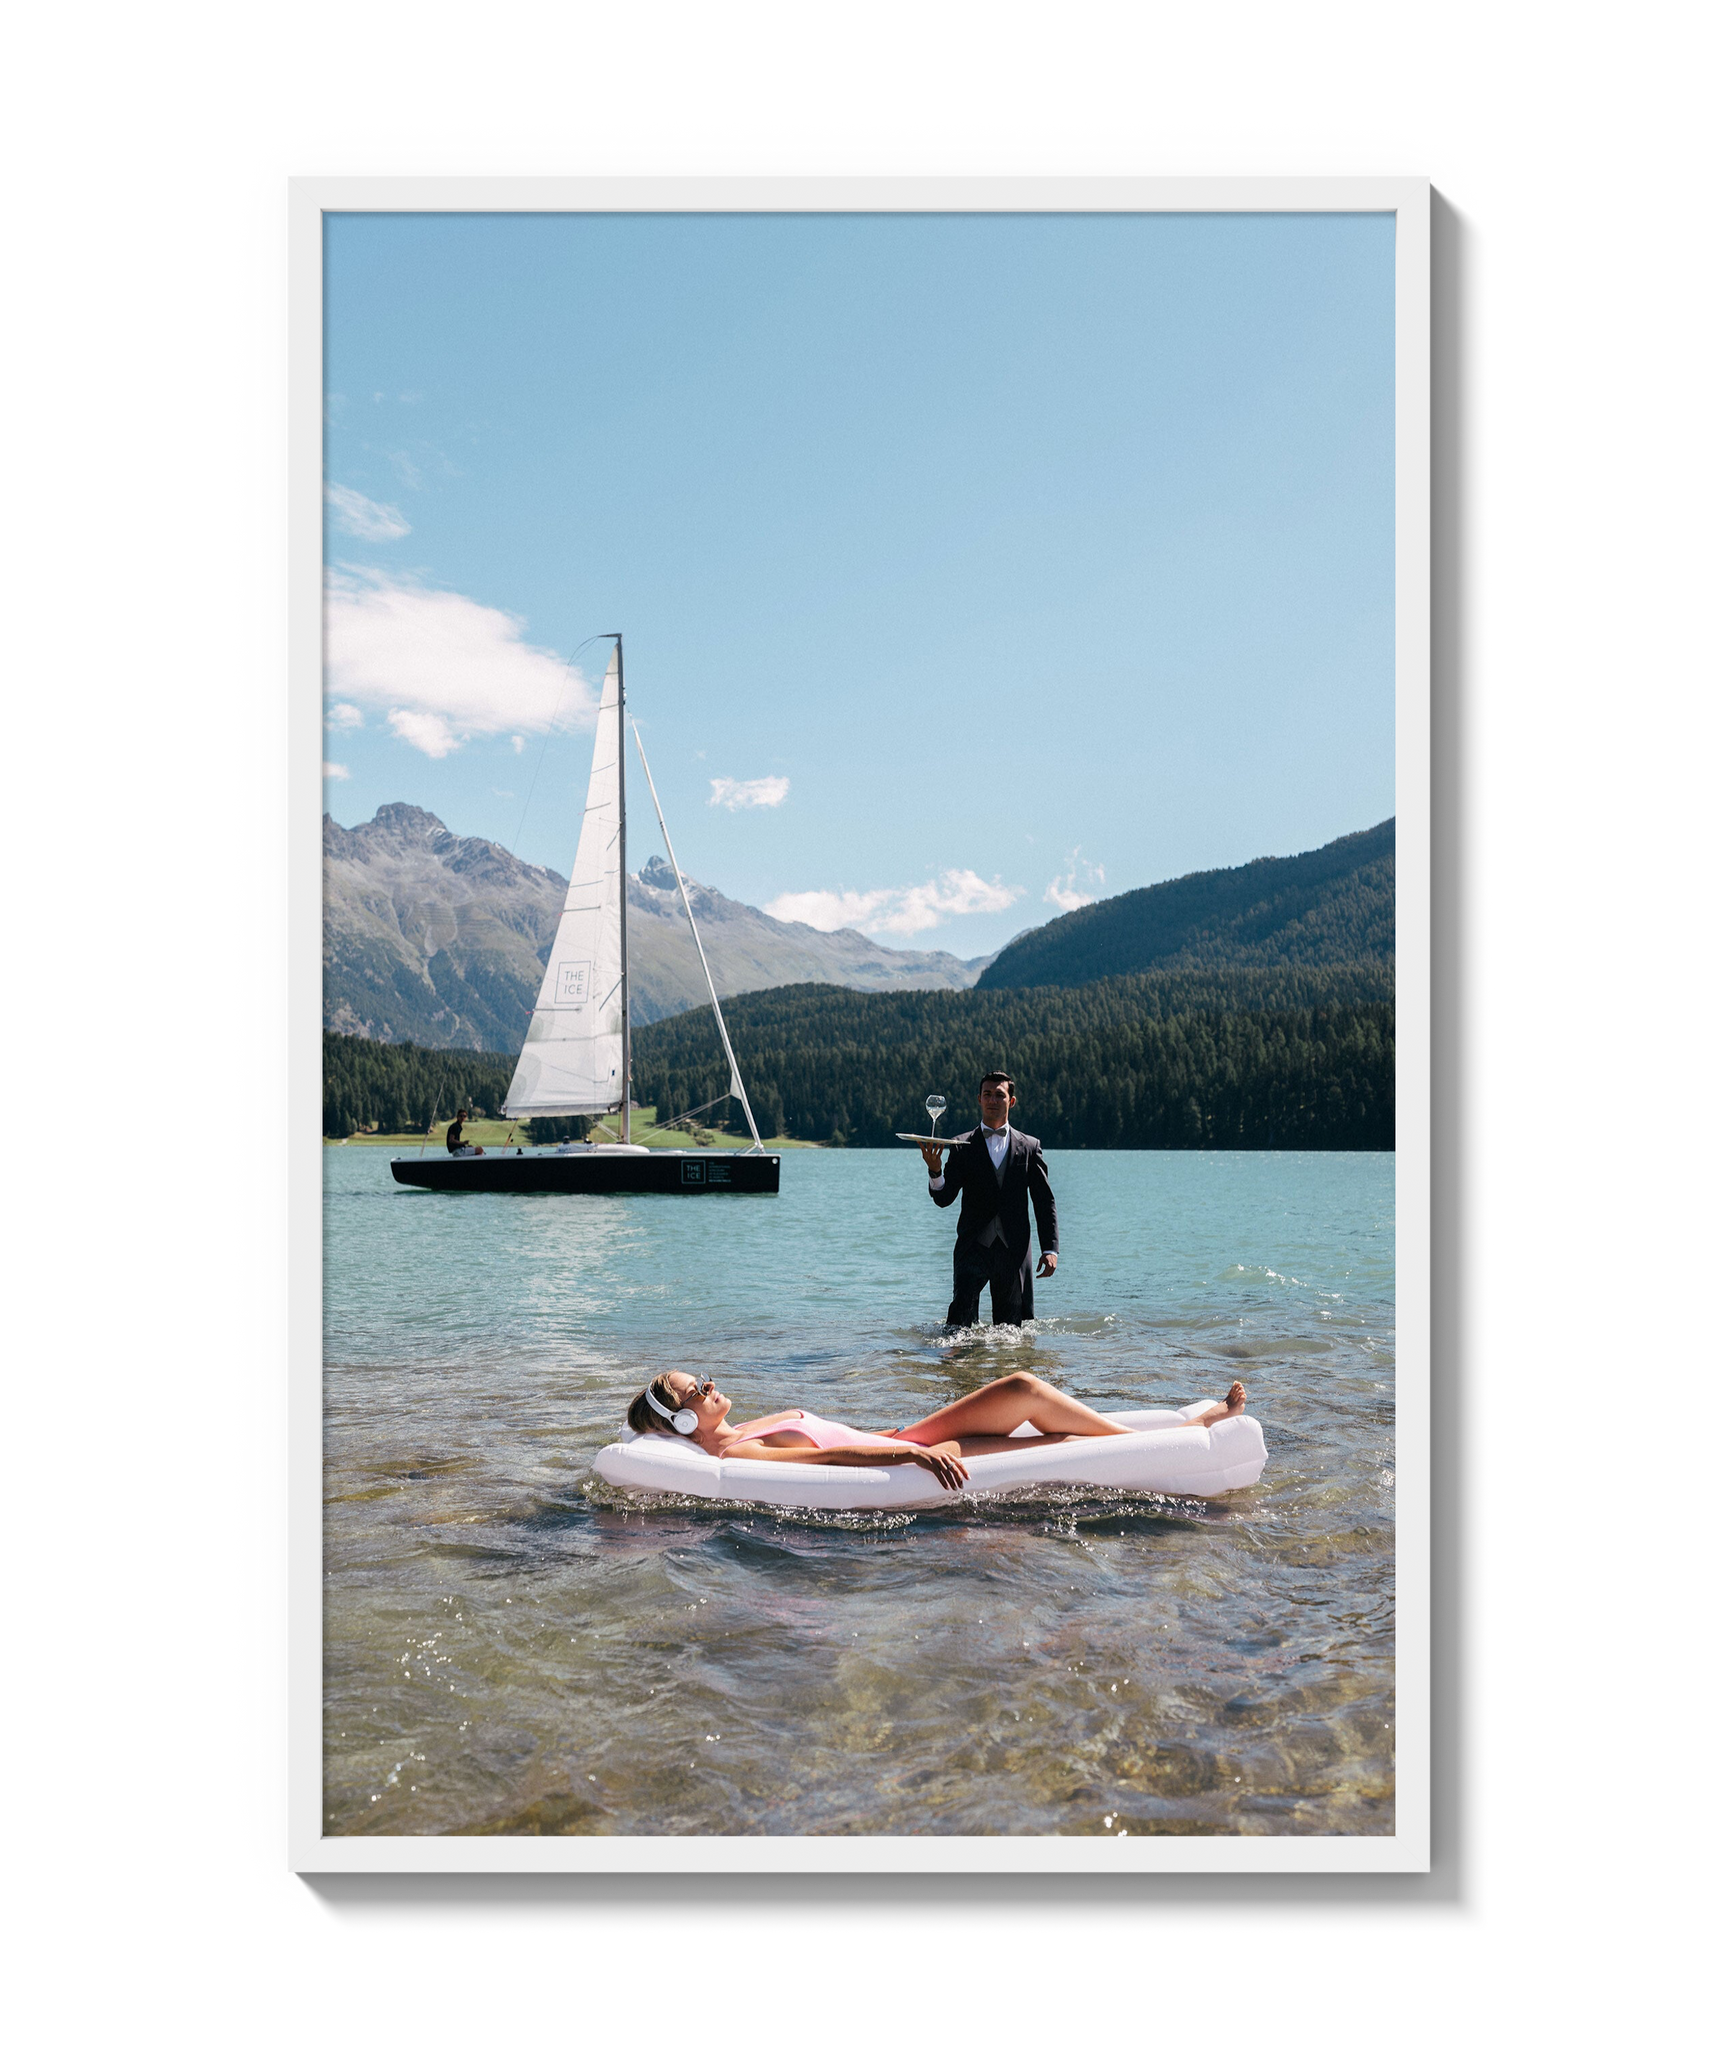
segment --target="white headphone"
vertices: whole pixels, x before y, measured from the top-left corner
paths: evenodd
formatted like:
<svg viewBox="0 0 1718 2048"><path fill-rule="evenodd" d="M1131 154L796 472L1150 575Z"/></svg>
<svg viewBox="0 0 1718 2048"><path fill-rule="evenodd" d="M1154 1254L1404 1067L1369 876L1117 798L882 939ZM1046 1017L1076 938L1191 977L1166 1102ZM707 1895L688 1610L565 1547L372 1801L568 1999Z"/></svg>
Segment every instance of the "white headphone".
<svg viewBox="0 0 1718 2048"><path fill-rule="evenodd" d="M648 1405L656 1414L669 1421L676 1432L682 1435L694 1434L699 1426L697 1418L688 1409L670 1410L659 1400L649 1386L645 1390L645 1398Z"/></svg>

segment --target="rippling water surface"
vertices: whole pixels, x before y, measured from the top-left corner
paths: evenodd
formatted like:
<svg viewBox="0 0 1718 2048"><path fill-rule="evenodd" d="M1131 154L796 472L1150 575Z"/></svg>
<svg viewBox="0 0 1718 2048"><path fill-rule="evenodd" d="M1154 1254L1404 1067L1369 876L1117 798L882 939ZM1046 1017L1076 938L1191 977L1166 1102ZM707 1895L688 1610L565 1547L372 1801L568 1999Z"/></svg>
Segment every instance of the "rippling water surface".
<svg viewBox="0 0 1718 2048"><path fill-rule="evenodd" d="M948 1296L952 1219L931 1207L916 1154L787 1152L779 1198L452 1198L395 1188L381 1149L326 1151L325 1825L330 1833L1375 1834L1394 1828L1393 1588L1394 1160L1390 1155L1094 1153L1053 1156L1065 1258L1026 1330L949 1337L937 1320ZM882 1517L650 1503L596 1481L591 1464L645 1378L666 1365L711 1372L744 1416L798 1404L862 1426L904 1423L1005 1371L1025 1366L1098 1407L1179 1404L1243 1378L1272 1455L1259 1486L1214 1503L1071 1489Z"/></svg>

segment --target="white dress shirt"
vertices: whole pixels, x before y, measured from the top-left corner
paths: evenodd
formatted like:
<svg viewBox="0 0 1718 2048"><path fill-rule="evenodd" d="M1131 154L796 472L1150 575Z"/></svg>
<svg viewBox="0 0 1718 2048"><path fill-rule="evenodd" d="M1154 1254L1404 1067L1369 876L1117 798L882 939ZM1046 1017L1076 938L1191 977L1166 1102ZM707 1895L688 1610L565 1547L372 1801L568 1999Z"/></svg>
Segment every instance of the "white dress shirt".
<svg viewBox="0 0 1718 2048"><path fill-rule="evenodd" d="M999 1131L982 1126L982 1135L994 1169L999 1173L1009 1145L1011 1133L1010 1125L1006 1123ZM932 1191L940 1191L944 1183L944 1176L939 1174L929 1180L929 1186Z"/></svg>

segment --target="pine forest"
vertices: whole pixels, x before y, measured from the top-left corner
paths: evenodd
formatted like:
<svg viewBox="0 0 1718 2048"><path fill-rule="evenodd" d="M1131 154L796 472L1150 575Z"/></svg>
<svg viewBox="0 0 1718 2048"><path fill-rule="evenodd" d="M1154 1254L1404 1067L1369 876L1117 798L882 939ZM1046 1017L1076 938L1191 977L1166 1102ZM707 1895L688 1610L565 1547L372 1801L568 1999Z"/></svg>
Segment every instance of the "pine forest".
<svg viewBox="0 0 1718 2048"><path fill-rule="evenodd" d="M1061 987L868 993L816 982L733 997L723 1009L761 1133L841 1146L895 1146L895 1131L925 1129L924 1095L934 1090L950 1098L945 1132L974 1122L979 1077L998 1066L1016 1078L1019 1125L1051 1147L1114 1149L1394 1149L1394 975L1389 963L1359 962L1340 966L1162 970ZM498 1114L514 1064L511 1055L448 1052L325 1033L324 1135L340 1138L362 1129L418 1133L457 1106ZM707 1005L634 1031L634 1097L667 1121L723 1095L728 1075ZM745 1128L737 1101L704 1117Z"/></svg>

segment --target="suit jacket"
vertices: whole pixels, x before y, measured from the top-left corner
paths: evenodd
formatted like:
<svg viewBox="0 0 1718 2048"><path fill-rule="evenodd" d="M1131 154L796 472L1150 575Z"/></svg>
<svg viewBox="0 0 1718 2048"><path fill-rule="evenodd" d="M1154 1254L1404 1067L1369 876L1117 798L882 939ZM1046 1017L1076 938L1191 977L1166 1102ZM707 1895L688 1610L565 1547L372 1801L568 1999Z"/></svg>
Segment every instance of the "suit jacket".
<svg viewBox="0 0 1718 2048"><path fill-rule="evenodd" d="M1030 1250L1029 1199L1036 1218L1041 1251L1059 1252L1057 1213L1040 1141L1010 1127L1010 1141L1000 1177L993 1167L981 1125L965 1134L971 1142L951 1149L945 1157L942 1188L929 1191L940 1208L961 1199L955 1250L992 1241L999 1232L1015 1255L1025 1258Z"/></svg>

